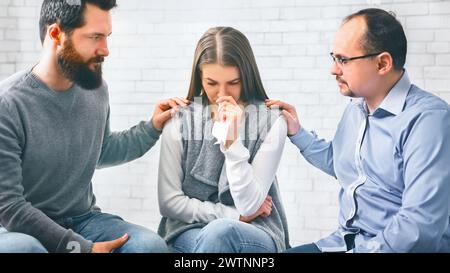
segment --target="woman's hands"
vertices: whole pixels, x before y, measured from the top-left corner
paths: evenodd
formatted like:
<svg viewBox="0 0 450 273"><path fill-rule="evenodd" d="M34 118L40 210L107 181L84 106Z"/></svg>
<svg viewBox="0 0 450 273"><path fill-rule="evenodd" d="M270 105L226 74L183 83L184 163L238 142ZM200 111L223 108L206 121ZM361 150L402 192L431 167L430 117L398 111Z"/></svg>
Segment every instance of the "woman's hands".
<svg viewBox="0 0 450 273"><path fill-rule="evenodd" d="M249 223L256 219L258 216L266 217L270 215L272 210L272 198L271 196L267 196L265 200L261 206L256 213L250 216L240 216L240 218L239 220L243 222Z"/></svg>
<svg viewBox="0 0 450 273"><path fill-rule="evenodd" d="M221 122L227 123L229 124L227 136L225 144L224 144L226 148L229 148L239 136L239 125L243 114L243 110L241 106L235 101L233 97L229 96L224 96L219 98L216 102L218 105L218 121Z"/></svg>

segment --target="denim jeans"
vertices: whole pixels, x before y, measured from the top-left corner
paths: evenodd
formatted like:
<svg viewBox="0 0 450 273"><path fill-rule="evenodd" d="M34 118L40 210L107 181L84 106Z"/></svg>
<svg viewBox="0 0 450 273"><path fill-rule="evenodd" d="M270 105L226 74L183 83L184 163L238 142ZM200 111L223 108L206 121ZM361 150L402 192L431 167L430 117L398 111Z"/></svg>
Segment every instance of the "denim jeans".
<svg viewBox="0 0 450 273"><path fill-rule="evenodd" d="M285 253L322 253L318 247L313 243L309 244L307 244L291 248L285 251Z"/></svg>
<svg viewBox="0 0 450 273"><path fill-rule="evenodd" d="M102 242L114 240L119 238L125 234L129 235L128 241L121 247L115 250L116 253L164 253L169 251L165 242L160 236L144 227L126 222L118 216L110 214L98 212L91 212L81 216L75 217L65 218L57 221L60 225L77 233L86 239L95 242ZM0 252L43 252L40 250L45 250L37 240L27 235L0 231Z"/></svg>
<svg viewBox="0 0 450 273"><path fill-rule="evenodd" d="M264 231L250 224L230 219L218 219L211 222L204 227L191 229L186 231L177 237L170 246L174 252L189 253L273 253L277 251L276 246L272 238Z"/></svg>
<svg viewBox="0 0 450 273"><path fill-rule="evenodd" d="M47 253L47 251L38 240L28 235L20 233L9 232L4 228L0 225L0 253Z"/></svg>

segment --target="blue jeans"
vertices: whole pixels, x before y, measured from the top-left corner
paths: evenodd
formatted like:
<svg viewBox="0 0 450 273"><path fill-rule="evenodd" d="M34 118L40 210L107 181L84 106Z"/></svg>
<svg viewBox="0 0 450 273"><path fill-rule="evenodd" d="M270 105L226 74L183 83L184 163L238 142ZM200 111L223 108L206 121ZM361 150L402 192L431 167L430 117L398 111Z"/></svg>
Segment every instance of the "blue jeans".
<svg viewBox="0 0 450 273"><path fill-rule="evenodd" d="M47 253L47 251L38 240L28 235L20 233L9 232L4 228L0 226L0 253Z"/></svg>
<svg viewBox="0 0 450 273"><path fill-rule="evenodd" d="M322 253L320 249L318 248L316 244L312 243L311 244L307 244L291 248L285 251L285 253Z"/></svg>
<svg viewBox="0 0 450 273"><path fill-rule="evenodd" d="M230 219L218 219L211 222L204 227L191 229L186 231L177 237L170 246L174 252L189 253L272 253L277 252L276 246L272 238L264 231L250 224Z"/></svg>
<svg viewBox="0 0 450 273"><path fill-rule="evenodd" d="M65 218L57 222L62 226L79 234L86 239L95 242L102 242L114 240L119 238L125 234L129 235L128 241L121 247L113 251L116 253L164 253L169 251L165 242L160 236L144 227L126 222L118 216L110 214L98 212L91 212L78 217ZM30 245L35 247L36 242L40 245L35 239L29 236L21 234L5 232L4 234L0 234L0 252L13 252L15 249L18 252L30 252ZM20 239L21 248L17 250L15 246ZM3 237L5 234L9 239L4 241ZM27 240L23 240L24 235Z"/></svg>

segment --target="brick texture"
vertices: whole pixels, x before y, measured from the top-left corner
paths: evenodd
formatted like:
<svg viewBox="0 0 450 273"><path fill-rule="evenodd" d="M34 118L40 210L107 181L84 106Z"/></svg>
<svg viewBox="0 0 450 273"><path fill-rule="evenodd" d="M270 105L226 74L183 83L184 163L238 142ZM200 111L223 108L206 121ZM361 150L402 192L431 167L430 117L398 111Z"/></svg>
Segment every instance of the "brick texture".
<svg viewBox="0 0 450 273"><path fill-rule="evenodd" d="M161 99L174 96L186 96L195 46L200 37L209 27L221 25L233 26L245 33L252 44L264 83L270 97L286 100L296 105L304 128L313 129L323 138L332 138L340 116L348 100L339 94L333 77L329 75L330 60L328 56L334 35L343 17L362 8L379 7L394 11L404 26L409 40L409 53L406 66L414 83L450 101L450 1L374 0L363 1L349 0L284 0L231 0L227 1L215 0L118 0L119 6L113 13L113 34L110 40L110 55L105 66L105 77L110 87L112 118L112 128L116 130L126 129L151 116L154 104ZM337 182L306 163L294 146L287 141L278 174L288 218L292 245L308 243L328 234L336 227L338 207L337 194L339 187ZM157 199L157 180L159 144L142 158L127 165L98 171L94 178L94 186L99 205L106 211L119 214L126 219L156 230L160 218ZM0 80L19 70L30 67L38 60L40 53L40 44L38 36L38 19L41 0L0 0Z"/></svg>

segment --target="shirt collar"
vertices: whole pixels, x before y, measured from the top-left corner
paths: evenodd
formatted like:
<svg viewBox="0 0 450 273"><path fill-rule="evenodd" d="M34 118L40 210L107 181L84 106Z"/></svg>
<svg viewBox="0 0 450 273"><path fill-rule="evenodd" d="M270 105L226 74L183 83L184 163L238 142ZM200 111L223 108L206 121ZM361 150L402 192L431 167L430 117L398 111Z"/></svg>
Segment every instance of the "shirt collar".
<svg viewBox="0 0 450 273"><path fill-rule="evenodd" d="M411 83L408 75L406 71L405 71L400 79L391 90L379 106L377 110L381 109L390 113L394 115L397 115L401 113L405 104L406 98L411 87ZM377 111L375 109L374 113Z"/></svg>

